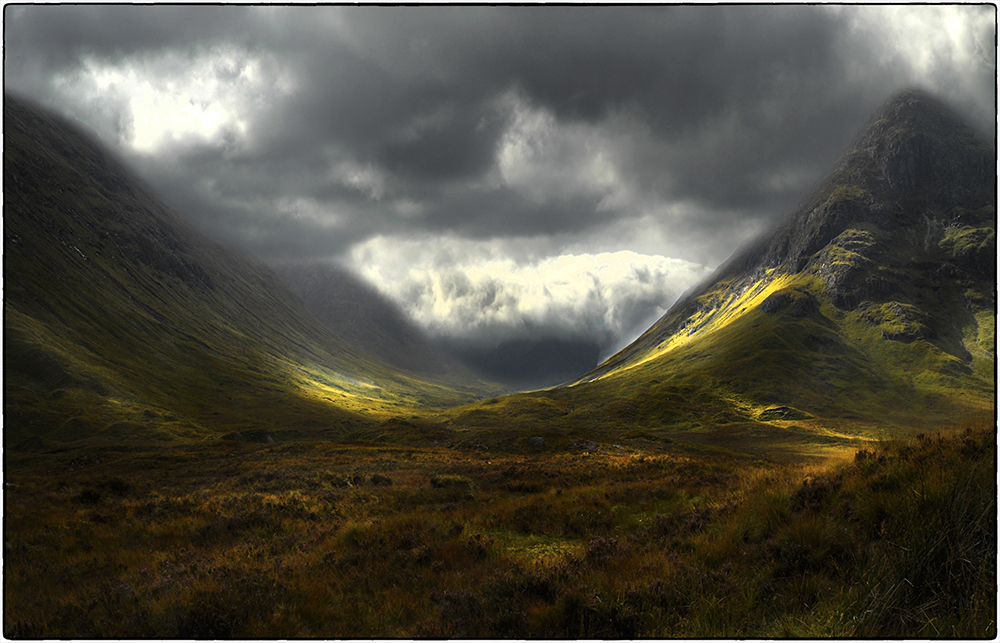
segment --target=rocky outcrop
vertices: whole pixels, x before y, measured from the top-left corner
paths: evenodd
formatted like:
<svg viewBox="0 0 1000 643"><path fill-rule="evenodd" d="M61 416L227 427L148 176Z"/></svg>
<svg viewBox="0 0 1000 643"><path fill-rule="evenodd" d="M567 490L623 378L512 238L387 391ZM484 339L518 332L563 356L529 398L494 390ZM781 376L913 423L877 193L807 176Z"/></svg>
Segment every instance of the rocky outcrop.
<svg viewBox="0 0 1000 643"><path fill-rule="evenodd" d="M770 295L757 307L764 313L775 314L787 309L792 316L798 318L808 317L817 311L819 307L815 298L810 293L796 292L781 292Z"/></svg>
<svg viewBox="0 0 1000 643"><path fill-rule="evenodd" d="M995 154L986 141L980 137L949 108L923 91L909 90L898 94L884 106L859 139L855 148L867 157L873 173L868 178L869 185L883 198L901 197L908 201L924 200L928 206L964 206L981 201L984 192L990 192L995 178Z"/></svg>
<svg viewBox="0 0 1000 643"><path fill-rule="evenodd" d="M908 342L918 339L934 339L936 334L929 324L929 316L914 305L893 301L883 304L873 304L869 302L862 302L858 308L865 320L873 326L878 327L883 339Z"/></svg>

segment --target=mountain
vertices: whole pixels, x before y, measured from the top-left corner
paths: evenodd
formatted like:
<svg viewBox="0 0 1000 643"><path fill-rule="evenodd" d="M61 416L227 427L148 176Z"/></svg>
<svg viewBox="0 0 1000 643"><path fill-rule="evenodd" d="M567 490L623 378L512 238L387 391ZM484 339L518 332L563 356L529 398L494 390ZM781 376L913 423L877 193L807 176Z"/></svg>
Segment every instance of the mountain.
<svg viewBox="0 0 1000 643"><path fill-rule="evenodd" d="M373 288L362 282L346 270L329 264L316 262L278 262L270 266L283 282L319 320L352 345L359 347L389 364L403 370L419 374L439 375L460 370L460 366L451 360L422 333L403 313L400 309Z"/></svg>
<svg viewBox="0 0 1000 643"><path fill-rule="evenodd" d="M4 435L7 446L95 437L110 439L201 438L283 431L287 434L336 435L421 406L447 406L498 392L498 388L465 375L438 374L421 378L404 372L352 344L317 320L264 264L213 243L192 229L96 142L68 122L8 94L4 106Z"/></svg>
<svg viewBox="0 0 1000 643"><path fill-rule="evenodd" d="M875 115L825 181L784 223L742 248L631 345L566 387L473 402L503 390L455 368L396 312L353 281L302 267L278 267L298 297L264 264L212 243L193 230L95 142L63 120L8 95L4 107L4 440L7 447L26 449L85 438L115 440L292 437L379 437L426 429L456 445L534 447L533 435L556 445L574 435L647 431L718 442L836 440L898 428L925 431L995 407L996 150L937 99L909 90L894 97Z"/></svg>
<svg viewBox="0 0 1000 643"><path fill-rule="evenodd" d="M828 431L877 430L888 426L933 427L964 415L993 409L995 395L996 191L996 149L937 99L914 89L895 94L875 115L825 181L784 223L740 249L705 282L681 299L639 339L572 384L578 397L627 399L638 419L648 424L699 427L778 422L809 423Z"/></svg>

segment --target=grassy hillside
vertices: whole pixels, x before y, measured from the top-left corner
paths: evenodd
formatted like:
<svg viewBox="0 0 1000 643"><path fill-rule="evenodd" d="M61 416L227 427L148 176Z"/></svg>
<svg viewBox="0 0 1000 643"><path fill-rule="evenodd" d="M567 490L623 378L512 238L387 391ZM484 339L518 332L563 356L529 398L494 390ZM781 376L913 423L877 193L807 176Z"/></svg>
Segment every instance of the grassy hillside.
<svg viewBox="0 0 1000 643"><path fill-rule="evenodd" d="M65 441L84 437L154 439L217 437L235 432L334 435L419 407L455 404L498 390L471 378L420 378L405 374L342 340L310 314L265 265L209 242L184 223L100 147L69 124L9 96L5 102L4 307L5 445L30 447L46 440Z"/></svg>

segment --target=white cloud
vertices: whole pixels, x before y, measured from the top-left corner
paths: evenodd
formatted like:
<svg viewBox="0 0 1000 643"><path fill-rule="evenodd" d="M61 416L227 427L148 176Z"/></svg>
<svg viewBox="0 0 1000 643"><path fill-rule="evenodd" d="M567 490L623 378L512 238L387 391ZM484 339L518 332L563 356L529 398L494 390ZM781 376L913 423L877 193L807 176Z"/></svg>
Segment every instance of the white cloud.
<svg viewBox="0 0 1000 643"><path fill-rule="evenodd" d="M167 50L125 60L109 61L93 57L84 58L80 66L53 78L53 88L75 112L88 116L87 120L106 130L108 117L128 123L128 127L117 126L110 132L126 149L151 155L167 144L188 140L229 146L245 142L252 128L256 106L292 92L294 85L287 74L278 73L274 59L221 45L208 49L182 52ZM120 113L111 116L106 108L112 98Z"/></svg>
<svg viewBox="0 0 1000 643"><path fill-rule="evenodd" d="M884 42L903 56L916 76L925 77L938 73L938 66L963 67L974 64L981 44L977 42L977 19L982 17L978 8L949 5L930 5L917 7L904 5L891 6L866 7L866 12L857 12L858 20L864 20L868 25L858 27L880 31Z"/></svg>
<svg viewBox="0 0 1000 643"><path fill-rule="evenodd" d="M548 335L592 341L608 351L637 336L685 290L708 275L707 267L682 260L627 251L571 254L516 260L510 246L517 241L471 241L452 237L420 239L380 236L354 247L349 256L350 268L396 302L429 334L488 347L506 339Z"/></svg>

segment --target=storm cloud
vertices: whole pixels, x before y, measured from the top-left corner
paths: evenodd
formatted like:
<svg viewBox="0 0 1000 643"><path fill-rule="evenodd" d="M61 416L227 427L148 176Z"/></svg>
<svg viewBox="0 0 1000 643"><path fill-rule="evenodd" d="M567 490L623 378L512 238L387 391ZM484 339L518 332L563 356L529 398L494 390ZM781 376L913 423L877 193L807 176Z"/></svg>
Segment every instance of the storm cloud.
<svg viewBox="0 0 1000 643"><path fill-rule="evenodd" d="M988 5L863 6L647 6L297 7L32 5L5 7L5 87L81 121L112 146L184 216L212 236L272 261L312 259L342 264L380 289L431 333L482 346L521 338L527 329L612 350L730 254L748 236L780 220L826 174L875 108L899 88L917 86L939 95L992 137L995 120L995 9Z"/></svg>

